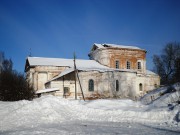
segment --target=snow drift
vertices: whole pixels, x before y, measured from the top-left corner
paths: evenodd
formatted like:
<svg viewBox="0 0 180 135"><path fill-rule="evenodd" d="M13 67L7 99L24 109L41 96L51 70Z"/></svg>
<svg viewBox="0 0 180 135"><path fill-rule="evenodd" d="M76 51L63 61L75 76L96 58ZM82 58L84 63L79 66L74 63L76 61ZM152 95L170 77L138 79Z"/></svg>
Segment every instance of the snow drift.
<svg viewBox="0 0 180 135"><path fill-rule="evenodd" d="M180 101L180 83L176 83L176 84L170 86L162 87L151 92L147 94L143 97L141 98L141 102L144 104L153 104L155 106L166 106L173 103L178 103L176 102Z"/></svg>
<svg viewBox="0 0 180 135"><path fill-rule="evenodd" d="M136 102L129 100L109 100L111 99L103 100L85 101L81 101L69 100L58 97L50 96L45 96L31 101L24 101L26 100L15 102L0 102L0 120L1 118L0 127L0 131L4 131L9 130L20 128L36 127L39 125L44 124L59 123L63 123L71 121L83 121L104 122L102 121L109 122L139 122L144 123L148 122L153 123L170 123L171 125L175 117L180 117L176 115L180 112L178 109L169 110L169 108L154 109L140 103L141 102Z"/></svg>
<svg viewBox="0 0 180 135"><path fill-rule="evenodd" d="M46 125L43 127L50 127L45 133L49 134L49 131L54 131L53 125L62 125L72 127L74 123L80 122L101 123L138 123L145 124L162 125L166 125L170 127L180 127L180 106L178 102L179 98L180 84L175 84L175 85L158 89L144 96L141 100L141 102L135 102L131 100L127 99L103 99L88 101L64 99L60 97L48 96L44 96L40 98L35 99L32 101L26 101L26 100L14 102L0 102L0 134L9 133L15 132L15 134L22 134L26 133L28 134L32 131L34 131L34 134L41 134L47 128L41 128L42 125ZM59 131L58 129L58 134L62 132L63 133L72 133L68 130L67 132L61 127ZM42 132L38 132L40 127ZM79 130L83 127L78 126ZM86 134L87 132L83 133Z"/></svg>

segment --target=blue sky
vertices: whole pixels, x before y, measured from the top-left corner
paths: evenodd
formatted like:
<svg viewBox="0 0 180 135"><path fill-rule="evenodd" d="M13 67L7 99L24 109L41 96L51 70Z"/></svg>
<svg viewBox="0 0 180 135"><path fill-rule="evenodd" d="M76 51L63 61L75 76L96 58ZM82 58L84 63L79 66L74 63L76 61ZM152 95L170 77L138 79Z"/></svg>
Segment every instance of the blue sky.
<svg viewBox="0 0 180 135"><path fill-rule="evenodd" d="M82 59L88 59L88 54L94 42L95 43L109 43L136 46L148 50L147 57L147 65L148 69L153 69L152 56L155 54L161 53L162 48L169 42L180 42L180 0L0 0L0 50L5 52L6 58L11 58L14 63L14 68L23 73L26 56L28 56L31 48L32 56L41 57L73 58L73 52L76 52L77 58Z"/></svg>

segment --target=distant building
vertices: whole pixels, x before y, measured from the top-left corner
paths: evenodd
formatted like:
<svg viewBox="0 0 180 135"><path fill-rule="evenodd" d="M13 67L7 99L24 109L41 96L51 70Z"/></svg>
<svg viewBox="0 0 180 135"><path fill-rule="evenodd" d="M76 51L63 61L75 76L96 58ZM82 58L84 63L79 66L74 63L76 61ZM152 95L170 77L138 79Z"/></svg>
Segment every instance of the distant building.
<svg viewBox="0 0 180 135"><path fill-rule="evenodd" d="M137 98L154 89L160 85L160 79L158 75L146 69L146 50L141 49L137 47L131 46L126 46L110 44L94 44L89 54L90 60L83 60L77 59L76 64L80 82L85 98L98 98L121 97L128 97L133 99ZM28 57L26 60L25 69L26 75L29 82L34 88L37 91L44 89L59 88L59 91L54 92L54 95L60 96L73 97L75 96L75 80L78 80L77 75L75 78L73 59L50 58L34 57ZM77 91L78 99L82 97L79 81L77 81Z"/></svg>

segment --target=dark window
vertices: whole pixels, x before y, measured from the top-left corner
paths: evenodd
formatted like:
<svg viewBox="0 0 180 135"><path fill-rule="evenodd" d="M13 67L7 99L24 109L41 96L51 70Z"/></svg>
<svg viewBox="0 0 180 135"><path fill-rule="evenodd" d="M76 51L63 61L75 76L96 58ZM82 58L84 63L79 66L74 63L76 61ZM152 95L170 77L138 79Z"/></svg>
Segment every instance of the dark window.
<svg viewBox="0 0 180 135"><path fill-rule="evenodd" d="M130 69L131 67L131 65L129 61L127 61L127 69Z"/></svg>
<svg viewBox="0 0 180 135"><path fill-rule="evenodd" d="M119 82L120 81L116 80L116 91L119 91Z"/></svg>
<svg viewBox="0 0 180 135"><path fill-rule="evenodd" d="M70 91L69 92L69 87L64 87L64 95L68 95Z"/></svg>
<svg viewBox="0 0 180 135"><path fill-rule="evenodd" d="M116 59L115 64L116 69L119 69L119 61L117 60Z"/></svg>
<svg viewBox="0 0 180 135"><path fill-rule="evenodd" d="M138 69L141 69L141 62L138 62Z"/></svg>
<svg viewBox="0 0 180 135"><path fill-rule="evenodd" d="M143 89L142 83L140 83L139 86L139 91L142 91Z"/></svg>
<svg viewBox="0 0 180 135"><path fill-rule="evenodd" d="M89 81L89 91L94 91L94 82L91 78Z"/></svg>

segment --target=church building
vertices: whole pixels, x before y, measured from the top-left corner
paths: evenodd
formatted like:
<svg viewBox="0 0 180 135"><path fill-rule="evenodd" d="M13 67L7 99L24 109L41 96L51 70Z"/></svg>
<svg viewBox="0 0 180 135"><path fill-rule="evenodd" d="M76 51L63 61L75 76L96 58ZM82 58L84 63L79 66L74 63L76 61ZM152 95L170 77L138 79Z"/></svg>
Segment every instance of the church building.
<svg viewBox="0 0 180 135"><path fill-rule="evenodd" d="M146 50L133 46L129 46L109 44L93 44L92 48L88 56L89 56L90 60L75 59L75 63L76 67L75 69L74 63L74 59L51 58L37 57L27 57L25 67L26 76L27 80L34 88L37 93L49 92L54 94L54 95L68 98L72 98L76 97L81 99L84 94L85 99L108 98L127 98L136 99L156 88L160 85L160 77L153 72L146 69Z"/></svg>

